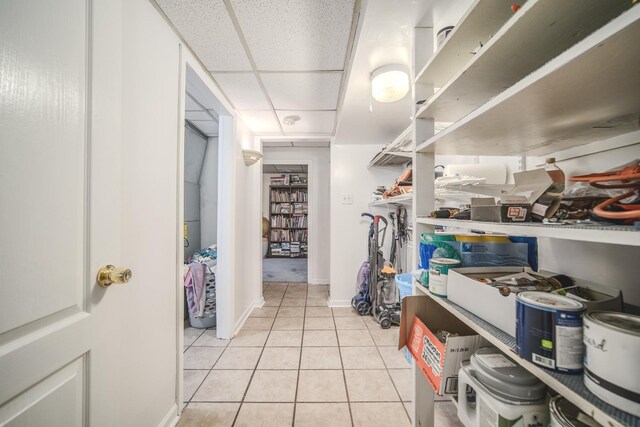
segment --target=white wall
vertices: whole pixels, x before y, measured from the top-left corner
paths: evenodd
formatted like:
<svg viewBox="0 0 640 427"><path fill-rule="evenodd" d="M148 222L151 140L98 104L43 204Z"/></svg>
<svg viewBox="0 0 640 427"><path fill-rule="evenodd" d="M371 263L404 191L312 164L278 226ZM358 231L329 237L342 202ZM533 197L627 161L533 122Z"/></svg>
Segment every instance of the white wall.
<svg viewBox="0 0 640 427"><path fill-rule="evenodd" d="M189 245L184 247L184 257L186 261L195 251L202 248L201 239L201 210L202 190L200 184L200 178L204 159L207 148L207 139L197 131L186 125L185 131L184 164L184 222L187 227L187 238Z"/></svg>
<svg viewBox="0 0 640 427"><path fill-rule="evenodd" d="M367 237L370 220L361 220L361 213L368 212L383 215L389 211L373 210L369 208L372 193L379 185L390 186L401 173L401 169L385 168L367 168L369 161L380 149L381 145L331 145L331 202L330 259L331 263L330 304L336 306L347 306L356 292L356 278L359 267L367 258ZM342 204L342 194L352 194L353 204ZM387 247L390 241L390 232L387 237ZM388 248L385 252L385 257L388 257Z"/></svg>
<svg viewBox="0 0 640 427"><path fill-rule="evenodd" d="M107 133L114 144L121 146L122 171L114 169L113 180L122 179L120 194L96 194L91 196L113 199L113 215L122 218L121 259L106 259L102 262L132 268L134 278L129 285L110 290L103 297L88 294L96 314L117 303L112 325L120 340L109 342L120 369L110 381L112 394L103 397L114 410L98 421L113 420L112 425L131 426L155 426L177 420L178 404L182 405L182 392L175 383L183 350L178 335L179 284L175 280L182 275L177 262L182 258L181 235L183 216L178 204L183 197L182 180L177 178L183 160L178 143L184 133L179 117L184 58L188 58L225 108L234 113L211 79L149 0L95 0L92 18L97 24L94 45L100 46L94 56L95 100L109 100L108 109L93 112L98 118L91 137L98 139ZM237 326L249 308L259 301L260 279L247 265L259 265L260 242L250 239L254 234L259 236L259 164L248 170L242 160L241 144L252 144L253 137L242 123L229 118L233 144L219 160L219 165L233 166L233 180L221 184L240 191L233 192L221 210L226 221L232 208L241 214L229 229L237 245L225 255L232 267L221 276L232 278L226 283L233 295L229 309ZM107 127L104 122L104 116L113 118Z"/></svg>
<svg viewBox="0 0 640 427"><path fill-rule="evenodd" d="M260 150L260 144L240 119L236 123L236 155L235 174L236 180L234 184L236 197L235 216L236 227L235 232L236 242L235 253L236 257L235 296L236 333L238 331L254 307L261 299L262 285L259 267L262 261L261 212L261 186L262 164L259 162L251 166L245 166L242 154L242 148Z"/></svg>
<svg viewBox="0 0 640 427"><path fill-rule="evenodd" d="M200 214L201 236L201 247L208 247L217 242L218 197L218 138L214 137L208 138L200 179Z"/></svg>
<svg viewBox="0 0 640 427"><path fill-rule="evenodd" d="M329 148L319 147L299 148L295 147L289 148L270 148L263 148L264 159L263 164L271 164L281 162L289 162L289 164L300 164L310 161L309 188L309 257L308 280L309 284L326 284L330 282L330 274L331 268L329 252L330 252L329 231L333 226L330 220L330 188L331 158Z"/></svg>
<svg viewBox="0 0 640 427"><path fill-rule="evenodd" d="M177 342L177 261L182 250L177 248L178 196L182 191L182 180L178 181L178 137L185 132L178 121L180 56L177 37L147 0L122 0L122 41L114 34L109 49L122 50L122 103L115 108L121 108L122 126L122 158L123 175L122 198L122 266L132 268L133 278L130 284L114 290L122 299L113 327L119 329L120 341L110 344L119 349L120 357L118 385L110 397L119 400L118 421L112 424L124 426L158 425L176 402ZM117 33L118 25L109 22L111 30ZM96 197L116 197L96 193ZM93 19L102 15L97 11Z"/></svg>

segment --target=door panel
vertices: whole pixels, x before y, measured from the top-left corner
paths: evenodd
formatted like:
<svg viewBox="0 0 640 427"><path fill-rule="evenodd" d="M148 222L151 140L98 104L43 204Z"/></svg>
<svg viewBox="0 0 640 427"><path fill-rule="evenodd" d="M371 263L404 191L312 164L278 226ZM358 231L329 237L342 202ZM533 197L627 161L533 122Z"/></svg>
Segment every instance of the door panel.
<svg viewBox="0 0 640 427"><path fill-rule="evenodd" d="M88 107L88 45L89 39L88 0L2 0L0 6L0 195L0 375L0 425L82 425L86 412L87 395L85 390L88 354L91 349L90 316L85 296L93 282L86 268L88 257L88 176L86 159L89 151L87 111Z"/></svg>
<svg viewBox="0 0 640 427"><path fill-rule="evenodd" d="M0 422L0 426L17 427L30 427L41 424L42 420L46 420L47 427L67 427L81 424L84 416L83 409L85 357L76 360L48 377L0 408L0 419L6 422Z"/></svg>
<svg viewBox="0 0 640 427"><path fill-rule="evenodd" d="M0 251L0 301L7 303L8 309L0 310L0 334L70 307L83 308L85 240L85 189L87 24L85 0L44 1L30 0L0 1L0 73L2 77L0 101L0 117L2 141L2 155L0 159L0 233L2 240Z"/></svg>

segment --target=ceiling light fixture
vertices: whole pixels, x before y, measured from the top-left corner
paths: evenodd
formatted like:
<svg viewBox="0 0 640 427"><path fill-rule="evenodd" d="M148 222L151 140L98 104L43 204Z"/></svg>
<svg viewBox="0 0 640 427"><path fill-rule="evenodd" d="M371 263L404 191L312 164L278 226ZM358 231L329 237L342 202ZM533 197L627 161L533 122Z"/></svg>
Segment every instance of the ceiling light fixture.
<svg viewBox="0 0 640 427"><path fill-rule="evenodd" d="M399 64L390 64L378 68L373 71L370 76L371 82L371 92L372 96L377 102L388 103L397 101L403 98L408 92L410 87L408 74L406 66Z"/></svg>
<svg viewBox="0 0 640 427"><path fill-rule="evenodd" d="M301 117L296 115L289 115L291 116L286 116L282 121L283 124L287 126L294 126L297 121L301 120Z"/></svg>
<svg viewBox="0 0 640 427"><path fill-rule="evenodd" d="M260 151L247 149L243 149L242 151L245 164L248 166L250 166L256 163L263 158L263 154Z"/></svg>

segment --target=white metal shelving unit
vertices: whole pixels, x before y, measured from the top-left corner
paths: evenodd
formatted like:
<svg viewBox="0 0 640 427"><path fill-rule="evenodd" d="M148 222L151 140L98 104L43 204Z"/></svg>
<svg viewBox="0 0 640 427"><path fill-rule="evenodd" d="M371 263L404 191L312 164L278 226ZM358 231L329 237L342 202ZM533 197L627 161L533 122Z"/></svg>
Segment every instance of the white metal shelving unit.
<svg viewBox="0 0 640 427"><path fill-rule="evenodd" d="M409 207L412 205L412 197L413 197L411 193L407 194L404 194L372 202L368 205L371 207L382 206L399 205L403 205Z"/></svg>
<svg viewBox="0 0 640 427"><path fill-rule="evenodd" d="M518 13L514 14L499 1L488 3L495 7L499 5L503 13L495 16L504 16L505 8L513 16L490 38L488 42L459 69L417 112L419 118L432 118L437 117L439 121L455 122L482 105L549 61L620 14L629 5L623 2L585 2L580 8L572 1L558 2L554 0L528 0ZM484 2L475 4L480 9ZM466 27L463 21L461 32ZM449 51L445 45L444 52Z"/></svg>
<svg viewBox="0 0 640 427"><path fill-rule="evenodd" d="M550 238L577 241L635 246L640 246L640 232L632 226L600 225L563 225L535 223L500 223L460 220L448 219L438 219L426 217L417 217L416 223L446 227L450 230L459 229L469 231L475 230L487 233L545 238Z"/></svg>
<svg viewBox="0 0 640 427"><path fill-rule="evenodd" d="M422 140L415 149L420 152L434 152L439 154L540 155L581 145L637 130L640 107L640 86L632 76L637 76L640 64L640 8L634 7L536 70L436 135Z"/></svg>
<svg viewBox="0 0 640 427"><path fill-rule="evenodd" d="M451 302L447 299L435 296L421 285L414 285L417 294L422 294L428 296L486 339L517 363L536 376L543 382L576 405L584 412L604 426L637 426L639 421L637 417L632 416L616 409L607 404L591 393L584 385L582 375L575 375L563 374L549 371L523 359L517 355L515 338L509 335L461 307Z"/></svg>
<svg viewBox="0 0 640 427"><path fill-rule="evenodd" d="M529 0L514 16L509 7L513 3L499 0L476 0L438 51L433 53L434 28L418 28L414 30L414 101L427 100L416 112L413 125L414 152L413 241L418 242L421 233L434 231L436 227L535 237L544 241L563 242L588 251L600 245L637 249L640 245L640 233L629 227L597 227L576 225L512 224L435 219L427 217L435 206L433 175L436 154L484 156L518 156L547 154L597 141L637 130L640 110L640 86L637 79L640 67L640 6L616 4L616 11L598 0L578 1ZM414 295L427 295L566 398L606 427L640 426L640 418L631 416L597 398L584 387L582 376L557 374L527 362L514 353L515 339L446 299L431 296L420 286L414 286ZM415 426L432 426L434 393L420 371L414 369L414 411L412 419ZM434 129L435 120L455 122L437 134ZM475 55L468 54L477 46L479 40L485 44ZM417 243L414 252L414 265L418 265L419 253ZM498 65L499 69L493 76L487 74Z"/></svg>
<svg viewBox="0 0 640 427"><path fill-rule="evenodd" d="M374 157L369 163L368 167L381 166L401 166L411 161L414 148L414 145L411 133L412 126L409 126L393 141L386 146L378 153Z"/></svg>

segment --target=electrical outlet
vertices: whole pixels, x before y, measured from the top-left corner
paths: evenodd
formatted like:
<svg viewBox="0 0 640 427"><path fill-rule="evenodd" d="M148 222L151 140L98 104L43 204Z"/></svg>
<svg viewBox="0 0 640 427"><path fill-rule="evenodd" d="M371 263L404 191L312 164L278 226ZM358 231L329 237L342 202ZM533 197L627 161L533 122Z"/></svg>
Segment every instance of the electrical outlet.
<svg viewBox="0 0 640 427"><path fill-rule="evenodd" d="M349 193L345 193L347 194L342 194L342 204L353 204L353 194Z"/></svg>

